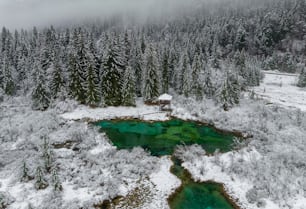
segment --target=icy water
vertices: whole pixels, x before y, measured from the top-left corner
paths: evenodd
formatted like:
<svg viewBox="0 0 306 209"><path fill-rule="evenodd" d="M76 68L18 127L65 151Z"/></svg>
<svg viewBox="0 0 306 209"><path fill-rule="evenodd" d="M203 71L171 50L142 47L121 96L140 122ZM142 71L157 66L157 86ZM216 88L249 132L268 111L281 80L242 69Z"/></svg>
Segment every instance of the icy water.
<svg viewBox="0 0 306 209"><path fill-rule="evenodd" d="M230 151L232 148L234 136L230 134L221 133L212 128L193 122L175 119L170 121L160 122L155 122L151 123L142 121L124 120L119 121L115 120L111 121L101 121L94 124L101 127L101 131L105 132L114 145L121 149L130 149L139 146L150 151L152 155L156 156L171 155L177 145L185 144L186 145L199 144L209 153L213 153L217 148L222 152ZM181 179L182 185L168 200L171 209L235 209L232 205L225 197L222 193L222 186L215 183L197 183L192 180L189 173L183 169L178 160L172 157L174 164L171 169L171 172Z"/></svg>

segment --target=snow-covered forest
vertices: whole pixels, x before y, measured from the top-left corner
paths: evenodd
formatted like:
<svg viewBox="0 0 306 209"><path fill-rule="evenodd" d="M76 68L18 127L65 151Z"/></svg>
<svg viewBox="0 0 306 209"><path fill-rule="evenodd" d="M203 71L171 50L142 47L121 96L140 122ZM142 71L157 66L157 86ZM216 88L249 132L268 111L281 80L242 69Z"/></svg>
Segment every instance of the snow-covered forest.
<svg viewBox="0 0 306 209"><path fill-rule="evenodd" d="M97 208L103 201L130 194L140 187L141 204L137 206L124 205L120 208L168 209L167 197L180 185L179 179L169 172L172 163L169 157L154 157L141 147L130 150L119 150L114 147L106 135L84 121L110 119L125 117L140 118L139 115L159 111L158 107L151 106L161 94L168 93L174 96L171 115L179 118L206 122L218 128L242 133L251 137L236 145L238 149L224 154L218 152L208 157L200 146L181 146L175 152L195 180L220 182L224 184L225 190L237 203L241 209L306 209L306 203L306 120L304 95L306 90L306 0L276 0L232 1L222 0L198 5L194 8L158 17L152 16L140 21L131 14L111 15L93 21L89 20L72 24L59 24L14 30L4 25L0 35L0 209L58 209ZM282 74L297 77L284 84L277 80ZM164 120L168 115L148 115L144 120ZM278 74L263 81L266 71ZM286 101L298 94L299 99Z"/></svg>
<svg viewBox="0 0 306 209"><path fill-rule="evenodd" d="M82 103L95 106L114 105L135 105L135 96L143 97L145 101L151 101L161 93L171 90L182 95L196 97L199 101L204 97L213 98L223 104L225 108L239 102L238 98L241 90L245 90L249 86L258 86L261 77L260 69L294 72L300 69L306 52L305 41L305 1L274 1L261 5L265 7L245 8L241 5L234 9L223 7L210 13L206 8L197 9L192 15L188 14L166 22L158 23L151 21L142 25L123 22L123 17L112 17L105 21L68 27L52 27L29 30L10 31L4 27L1 33L0 76L1 94L13 95L31 95L33 103L33 108L43 110L49 107L54 101L72 98ZM298 84L303 85L302 81Z"/></svg>

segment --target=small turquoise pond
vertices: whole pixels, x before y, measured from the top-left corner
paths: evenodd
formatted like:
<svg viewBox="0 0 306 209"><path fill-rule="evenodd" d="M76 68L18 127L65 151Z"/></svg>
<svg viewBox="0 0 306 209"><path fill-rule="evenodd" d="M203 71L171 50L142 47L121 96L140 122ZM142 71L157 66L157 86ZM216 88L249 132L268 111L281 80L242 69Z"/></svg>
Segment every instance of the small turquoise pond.
<svg viewBox="0 0 306 209"><path fill-rule="evenodd" d="M130 149L139 146L149 151L154 156L172 155L176 146L185 144L186 145L199 144L209 153L213 153L217 148L222 152L230 151L233 147L234 135L217 131L213 128L193 122L175 119L163 122L153 122L153 123L141 121L125 120L101 121L94 124L101 127L101 131L105 132L114 145L120 149ZM182 185L178 191L169 198L169 205L171 209L234 209L233 205L223 194L221 185L214 183L198 183L193 181L187 171L183 169L178 159L173 158L174 164L171 169L172 173L182 180Z"/></svg>
<svg viewBox="0 0 306 209"><path fill-rule="evenodd" d="M106 133L114 145L121 149L131 149L134 147L139 146L150 151L152 155L156 156L171 155L177 145L185 144L186 145L199 144L209 153L213 153L217 148L222 152L231 151L234 137L233 135L221 133L212 128L192 122L175 119L173 120L162 122L153 122L153 123L138 121L101 121L96 123L96 125L100 126L102 131Z"/></svg>

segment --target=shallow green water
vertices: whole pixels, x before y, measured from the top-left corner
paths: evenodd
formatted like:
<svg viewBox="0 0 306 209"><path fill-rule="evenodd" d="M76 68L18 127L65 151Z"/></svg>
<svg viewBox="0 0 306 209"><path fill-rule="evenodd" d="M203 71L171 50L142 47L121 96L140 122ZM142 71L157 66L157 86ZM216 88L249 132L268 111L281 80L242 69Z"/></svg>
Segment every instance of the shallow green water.
<svg viewBox="0 0 306 209"><path fill-rule="evenodd" d="M150 151L152 155L158 156L167 155L171 155L176 145L184 144L188 145L199 144L209 153L213 153L218 148L222 153L231 150L233 141L233 136L228 134L220 133L210 127L199 125L195 122L184 121L180 120L172 120L164 122L154 122L154 123L135 121L102 121L96 123L107 135L113 143L116 146L120 149L132 149L133 147L140 146Z"/></svg>
<svg viewBox="0 0 306 209"><path fill-rule="evenodd" d="M222 186L218 184L214 183L198 183L193 181L187 171L183 169L180 162L176 159L172 157L174 164L171 169L171 172L181 179L183 186L181 189L170 198L169 203L171 209L235 209L222 194Z"/></svg>
<svg viewBox="0 0 306 209"><path fill-rule="evenodd" d="M151 152L151 154L156 156L171 155L177 145L186 144L186 145L199 144L209 153L213 153L217 148L222 152L230 151L232 147L234 135L221 133L212 128L192 122L180 120L172 120L164 122L156 122L152 123L139 121L130 121L101 121L94 124L101 127L101 130L106 133L115 146L116 146L120 149L131 149L134 147L140 146ZM169 204L171 209L232 209L234 208L226 199L222 194L222 186L215 183L197 183L193 181L187 171L183 169L179 160L173 157L172 158L174 164L171 169L171 172L181 179L183 187L169 199Z"/></svg>

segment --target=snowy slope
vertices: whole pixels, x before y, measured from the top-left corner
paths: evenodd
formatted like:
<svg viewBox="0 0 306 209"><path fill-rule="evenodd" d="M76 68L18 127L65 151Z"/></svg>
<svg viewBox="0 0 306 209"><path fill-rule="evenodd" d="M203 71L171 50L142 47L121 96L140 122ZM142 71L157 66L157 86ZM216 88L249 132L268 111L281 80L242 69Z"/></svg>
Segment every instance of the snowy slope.
<svg viewBox="0 0 306 209"><path fill-rule="evenodd" d="M280 104L280 105L291 108L298 108L302 110L302 111L306 111L306 89L303 89L296 86L298 75L296 74L292 74L273 72L264 71L265 77L263 81L259 87L255 87L254 90L259 97L264 99L272 103Z"/></svg>

